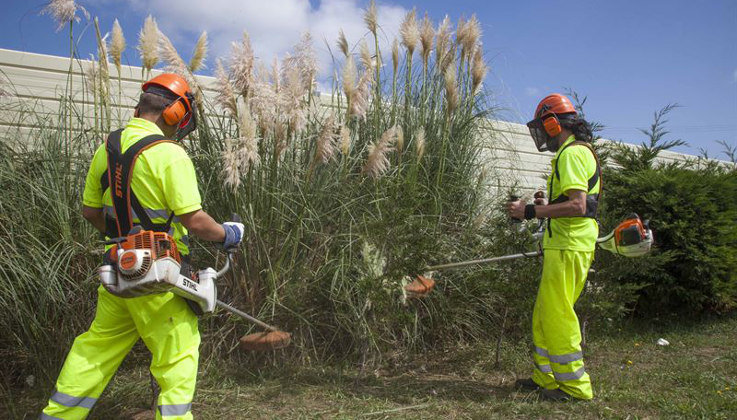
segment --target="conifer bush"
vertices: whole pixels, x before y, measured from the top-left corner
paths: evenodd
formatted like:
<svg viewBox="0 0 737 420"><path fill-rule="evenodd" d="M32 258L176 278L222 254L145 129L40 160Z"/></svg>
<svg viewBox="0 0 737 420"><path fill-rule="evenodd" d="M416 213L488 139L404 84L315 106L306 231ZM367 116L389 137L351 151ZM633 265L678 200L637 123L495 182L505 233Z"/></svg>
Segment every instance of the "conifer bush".
<svg viewBox="0 0 737 420"><path fill-rule="evenodd" d="M737 304L737 166L702 158L670 163L659 163L657 159L661 152L684 143L677 140L666 141L666 117L675 107L670 105L657 112L652 127L642 132L649 138L638 149L622 145L613 145L609 159L619 167L610 167L604 172L605 186L603 216L605 230L611 229L630 212L637 211L643 219L650 219L656 242L655 251L649 256L624 261L608 255L601 255L602 273L613 283L638 289L636 301L629 307L642 314L693 314L707 312L721 313L734 309Z"/></svg>

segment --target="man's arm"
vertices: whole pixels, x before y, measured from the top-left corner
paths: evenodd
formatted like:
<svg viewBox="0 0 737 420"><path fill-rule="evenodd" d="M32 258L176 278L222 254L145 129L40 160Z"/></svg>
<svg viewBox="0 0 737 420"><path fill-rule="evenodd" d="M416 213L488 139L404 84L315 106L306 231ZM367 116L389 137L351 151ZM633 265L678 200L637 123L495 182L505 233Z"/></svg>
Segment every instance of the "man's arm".
<svg viewBox="0 0 737 420"><path fill-rule="evenodd" d="M536 218L553 218L576 217L583 216L586 212L586 203L587 193L584 191L572 189L565 192L569 199L568 201L560 203L545 205L535 205L535 214ZM520 219L524 219L526 202L522 200L507 203L508 210L511 217Z"/></svg>
<svg viewBox="0 0 737 420"><path fill-rule="evenodd" d="M196 211L178 216L183 224L188 230L190 232L203 240L217 242L223 242L225 239L225 232L223 226L215 221L209 214L202 210L196 210Z"/></svg>
<svg viewBox="0 0 737 420"><path fill-rule="evenodd" d="M583 216L586 212L586 202L587 194L585 191L577 190L569 190L564 193L570 198L566 202L541 206L535 206L536 216L538 218L552 218L575 217Z"/></svg>
<svg viewBox="0 0 737 420"><path fill-rule="evenodd" d="M104 214L103 213L103 209L99 208L91 207L83 205L82 210L82 214L83 218L89 222L100 232L104 234L106 230Z"/></svg>

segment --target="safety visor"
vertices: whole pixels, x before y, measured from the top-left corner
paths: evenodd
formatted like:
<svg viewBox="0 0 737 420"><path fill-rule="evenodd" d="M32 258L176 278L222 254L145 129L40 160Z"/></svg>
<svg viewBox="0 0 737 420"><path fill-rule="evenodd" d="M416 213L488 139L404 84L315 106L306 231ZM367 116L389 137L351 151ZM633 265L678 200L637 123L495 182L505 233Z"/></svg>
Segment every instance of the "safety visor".
<svg viewBox="0 0 737 420"><path fill-rule="evenodd" d="M187 112L180 122L177 129L175 136L178 141L182 140L186 136L197 128L197 124L196 115L194 111L191 107L192 104L194 104L194 97L190 93L186 93L186 98L179 98L185 105Z"/></svg>
<svg viewBox="0 0 737 420"><path fill-rule="evenodd" d="M544 152L549 150L548 144L549 137L543 126L543 122L542 118L538 118L531 121L526 124L529 130L535 144L539 152Z"/></svg>

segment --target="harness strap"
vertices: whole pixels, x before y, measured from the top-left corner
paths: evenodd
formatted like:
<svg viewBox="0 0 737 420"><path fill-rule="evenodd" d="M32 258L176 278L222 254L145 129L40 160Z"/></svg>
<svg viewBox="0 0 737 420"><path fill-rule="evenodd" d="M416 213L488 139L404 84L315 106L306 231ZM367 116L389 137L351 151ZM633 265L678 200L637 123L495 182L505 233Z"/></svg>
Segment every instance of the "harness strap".
<svg viewBox="0 0 737 420"><path fill-rule="evenodd" d="M131 188L132 172L137 159L144 150L164 142L177 143L158 134L153 134L141 139L129 147L125 153L121 153L121 134L123 129L111 132L106 141L106 148L108 164L108 169L102 176L100 180L103 192L110 187L115 217L111 220L106 217L106 228L108 237L121 237L127 235L133 226L133 220L132 211L136 213L142 227L147 230L169 232L174 215L172 212L165 224L159 224L153 223L142 205Z"/></svg>
<svg viewBox="0 0 737 420"><path fill-rule="evenodd" d="M599 200L604 187L600 185L599 191L596 195L588 194L594 188L601 178L601 174L602 170L598 156L593 148L589 143L581 141L574 141L565 145L558 155L553 170L554 174L549 185L548 197L552 198L553 190L553 185L556 178L560 181L560 176L558 162L563 153L568 147L576 145L582 145L587 147L592 153L596 161L596 170L594 174L588 181L588 186L586 201L586 213L580 217L584 217L596 219ZM568 201L570 198L561 192L559 196L550 202L550 204L556 204ZM548 237L552 237L551 223L552 219L548 217L547 222Z"/></svg>

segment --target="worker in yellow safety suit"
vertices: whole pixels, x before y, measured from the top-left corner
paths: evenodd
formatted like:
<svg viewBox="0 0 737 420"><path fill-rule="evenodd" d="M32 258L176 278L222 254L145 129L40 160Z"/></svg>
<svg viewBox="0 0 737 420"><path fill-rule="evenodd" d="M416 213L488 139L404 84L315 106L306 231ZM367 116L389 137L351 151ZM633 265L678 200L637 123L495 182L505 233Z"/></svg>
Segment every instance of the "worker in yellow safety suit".
<svg viewBox="0 0 737 420"><path fill-rule="evenodd" d="M555 94L546 97L538 104L534 119L527 124L538 150L555 152L548 182L548 196L550 203L539 197L532 205L519 200L506 203L510 216L519 219L548 219L543 241L543 272L533 312L534 371L531 378L518 380L516 385L521 388L539 390L544 398L560 401L593 399L590 378L584 367L580 329L574 306L583 289L594 254L598 230L596 214L601 188L601 169L592 145L592 132L589 124L579 116L570 100L563 95Z"/></svg>
<svg viewBox="0 0 737 420"><path fill-rule="evenodd" d="M243 237L243 224L231 222L220 224L203 211L193 163L178 141L196 128L193 96L186 81L175 74L162 74L143 84L140 98L132 117L123 130L114 131L96 151L87 175L83 197L82 216L108 238L126 236L130 230L122 227L121 219L130 218L129 225L140 225L142 229L168 232L174 240L182 258L182 271L188 275L188 231L204 240L222 243L226 249L239 244ZM156 418L177 419L192 419L191 409L197 374L200 338L195 305L190 306L184 299L169 292L130 298L116 297L100 285L95 316L88 331L76 338L59 375L54 392L41 415L41 419L82 419L86 417L133 345L141 338L153 355L149 370L160 388L157 403ZM118 165L130 165L128 208L120 208L119 199L111 197L111 184L115 185L115 196L120 197ZM108 175L108 164L112 155L120 157L123 164L115 164L115 175Z"/></svg>

